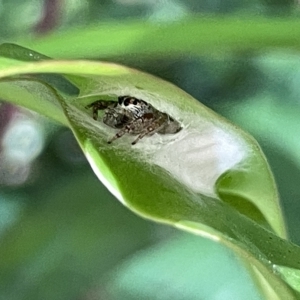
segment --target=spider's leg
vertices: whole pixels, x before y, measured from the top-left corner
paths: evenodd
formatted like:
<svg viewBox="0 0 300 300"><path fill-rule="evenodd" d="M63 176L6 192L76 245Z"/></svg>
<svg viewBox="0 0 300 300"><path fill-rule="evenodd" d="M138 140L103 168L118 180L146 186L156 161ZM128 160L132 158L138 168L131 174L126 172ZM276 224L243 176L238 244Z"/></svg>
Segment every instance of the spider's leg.
<svg viewBox="0 0 300 300"><path fill-rule="evenodd" d="M146 131L144 132L139 135L138 136L131 144L134 145L141 139L150 132L148 131Z"/></svg>
<svg viewBox="0 0 300 300"><path fill-rule="evenodd" d="M93 112L93 119L96 120L97 120L98 116L98 110L103 110L109 107L116 105L116 102L114 101L110 101L98 100L86 106L86 108L92 108Z"/></svg>
<svg viewBox="0 0 300 300"><path fill-rule="evenodd" d="M145 122L149 121L149 118L153 115L146 116L146 118L145 119L145 115L142 117L140 117L132 121L127 123L113 138L108 141L108 143L110 143L117 139L121 137L126 133L129 133L134 134L143 132L145 127L144 126Z"/></svg>
<svg viewBox="0 0 300 300"><path fill-rule="evenodd" d="M96 105L92 107L93 115L93 119L96 120L98 119L98 109L99 111L98 106L97 107Z"/></svg>
<svg viewBox="0 0 300 300"><path fill-rule="evenodd" d="M154 121L141 132L142 133L138 135L138 137L130 144L134 145L141 139L145 136L148 135L152 135L160 130L163 126L163 121L160 117L160 119Z"/></svg>
<svg viewBox="0 0 300 300"><path fill-rule="evenodd" d="M133 123L129 123L118 132L117 131L116 135L111 138L108 142L109 144L113 142L115 140L121 137L126 133L130 132L131 128L131 124Z"/></svg>

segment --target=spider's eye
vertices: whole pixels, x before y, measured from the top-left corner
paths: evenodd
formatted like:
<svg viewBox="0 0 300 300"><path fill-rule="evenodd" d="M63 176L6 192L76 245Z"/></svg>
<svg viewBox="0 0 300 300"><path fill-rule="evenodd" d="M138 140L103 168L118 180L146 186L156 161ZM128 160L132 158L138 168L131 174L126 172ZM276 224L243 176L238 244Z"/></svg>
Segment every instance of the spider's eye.
<svg viewBox="0 0 300 300"><path fill-rule="evenodd" d="M134 97L128 96L120 96L119 95L118 100L119 105L128 106L131 104L131 105L138 106L142 106L142 104L147 105L147 102L146 102L142 100L140 100Z"/></svg>
<svg viewBox="0 0 300 300"><path fill-rule="evenodd" d="M125 100L127 96L119 96L118 99L119 106L120 105L124 102L124 98Z"/></svg>
<svg viewBox="0 0 300 300"><path fill-rule="evenodd" d="M132 97L127 96L123 98L123 102L124 106L127 106L131 104L133 105L137 105L139 102L139 100L133 97Z"/></svg>
<svg viewBox="0 0 300 300"><path fill-rule="evenodd" d="M130 104L130 98L126 98L123 102L124 105L127 106Z"/></svg>

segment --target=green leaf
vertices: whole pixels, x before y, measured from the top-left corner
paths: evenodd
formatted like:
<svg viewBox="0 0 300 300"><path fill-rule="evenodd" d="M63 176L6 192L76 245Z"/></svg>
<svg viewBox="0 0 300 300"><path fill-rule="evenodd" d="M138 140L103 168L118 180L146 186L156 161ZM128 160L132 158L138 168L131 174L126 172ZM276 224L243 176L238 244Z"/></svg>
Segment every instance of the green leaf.
<svg viewBox="0 0 300 300"><path fill-rule="evenodd" d="M248 212L250 217L256 218L255 205L259 208L264 217L279 234L284 236L284 227L278 203L277 194L272 176L257 144L250 137L209 110L184 92L169 83L127 68L111 64L82 61L72 62L57 62L51 61L33 65L29 64L16 70L12 69L10 75L33 72L62 72L76 74L89 73L91 78L76 78L69 76L80 89L79 101L74 104L81 104L80 110L89 103L92 97L98 97L102 94L107 95L117 95L133 94L146 100L162 111L174 110L174 116L186 126L189 130L182 130L183 134L191 134L192 140L185 136L176 145L172 144L173 149L165 149L171 153L175 150L179 151L183 144L190 148L189 142L195 143L198 138L200 142L198 147L183 164L187 171L184 178L177 178L188 186L193 192L204 193L209 196L217 197L214 186L218 178L222 175L227 178L231 176L230 180L220 179L218 183L219 188L218 193L224 195L236 192L243 202L246 197L246 202L254 202L254 212ZM102 136L102 140L108 149L112 151L111 147L106 145L106 131L114 132L104 124L102 130L95 128L96 134ZM172 163L161 167L179 177L183 174L180 166L172 170L168 169ZM211 150L216 152L214 157L202 155L201 146L209 147L211 143ZM263 189L253 189L256 177L257 184L263 183ZM165 163L165 158L157 157L160 162L153 161L154 164ZM245 171L247 164L251 165L252 169ZM8 76L10 70L6 70L3 76ZM235 164L241 164L240 168L233 168ZM247 161L243 162L243 156L247 156ZM239 184L248 187L240 189ZM238 184L235 183L235 178L238 178ZM84 66L84 71L79 70ZM186 152L181 154L186 157ZM194 164L199 160L199 165ZM247 182L247 177L252 177ZM86 121L92 121L89 117ZM236 161L230 161L233 157ZM87 112L84 116L86 120ZM211 135L215 139L210 139ZM238 193L239 188L242 192ZM135 149L139 148L138 144ZM165 98L165 102L161 101Z"/></svg>
<svg viewBox="0 0 300 300"><path fill-rule="evenodd" d="M168 224L195 234L207 237L224 244L235 252L244 261L264 296L269 299L271 294L282 298L296 299L300 296L273 270L276 264L300 270L300 248L272 233L271 228L281 236L285 236L285 230L279 207L277 194L272 175L257 143L248 135L202 105L186 93L169 83L141 72L113 64L84 61L47 61L36 63L20 64L11 68L2 69L0 76L4 77L32 73L48 73L71 74L66 77L81 90L79 97L72 99L58 93L56 98L60 104L71 128L97 176L122 203L140 215L155 221ZM85 109L86 105L96 99L110 99L127 94L132 95L147 101L160 111L167 112L182 124L183 129L177 135L158 135L146 137L135 146L131 146L132 137L126 135L109 146L106 141L117 132L101 122L94 121L91 117L91 112ZM33 97L31 101L31 109L38 105ZM250 206L252 210L243 209Z"/></svg>
<svg viewBox="0 0 300 300"><path fill-rule="evenodd" d="M27 62L34 61L46 60L51 59L51 58L42 54L16 44L10 43L5 43L0 45L1 56L4 57L17 60L24 61L29 61Z"/></svg>
<svg viewBox="0 0 300 300"><path fill-rule="evenodd" d="M9 65L13 65L21 61L28 62L32 62L44 60L50 60L51 58L31 50L15 44L5 43L0 45L0 53L1 57L4 57L10 60L3 60L3 67L5 67L7 62L9 62ZM62 76L53 74L36 74L30 76L40 80L45 81L57 89L66 94L73 95L78 95L78 89Z"/></svg>
<svg viewBox="0 0 300 300"><path fill-rule="evenodd" d="M49 85L31 78L15 78L13 79L5 79L0 82L0 98L10 102L27 108L33 110L58 122L64 125L68 126L68 121L63 112L60 104L57 98L58 97L57 93L55 89Z"/></svg>

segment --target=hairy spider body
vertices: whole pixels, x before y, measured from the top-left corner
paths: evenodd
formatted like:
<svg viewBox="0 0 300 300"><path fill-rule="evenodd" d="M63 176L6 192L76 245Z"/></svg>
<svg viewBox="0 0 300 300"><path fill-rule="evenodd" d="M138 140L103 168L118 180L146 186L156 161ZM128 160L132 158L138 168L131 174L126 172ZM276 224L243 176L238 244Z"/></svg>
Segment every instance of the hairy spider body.
<svg viewBox="0 0 300 300"><path fill-rule="evenodd" d="M131 143L134 145L145 136L150 136L155 133L166 134L174 134L181 130L180 124L166 113L159 111L146 101L129 96L118 96L118 102L112 101L107 101L99 100L94 102L87 106L87 108L93 108L93 117L96 121L98 118L98 110L105 110L103 118L103 122L112 128L121 129L107 142L110 143L128 133L132 135L138 135L136 139Z"/></svg>

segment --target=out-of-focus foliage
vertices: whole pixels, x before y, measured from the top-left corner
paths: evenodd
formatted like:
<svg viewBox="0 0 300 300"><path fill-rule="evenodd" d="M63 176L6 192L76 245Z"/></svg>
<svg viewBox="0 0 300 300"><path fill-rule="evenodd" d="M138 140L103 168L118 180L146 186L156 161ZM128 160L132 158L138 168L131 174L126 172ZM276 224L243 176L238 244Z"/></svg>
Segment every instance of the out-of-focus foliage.
<svg viewBox="0 0 300 300"><path fill-rule="evenodd" d="M202 240L197 237L184 235L178 235L164 242L159 243L140 252L132 258L127 260L109 273L107 277L103 278L105 290L110 294L112 294L114 299L166 299L170 298L175 299L199 299L200 297L204 299L242 299L246 294L249 299L261 299L256 292L254 285L244 285L245 281L251 282L249 275L240 270L238 262L234 260L231 254L217 244L207 240ZM148 282L147 287L143 282ZM228 274L230 274L230 278L228 281Z"/></svg>
<svg viewBox="0 0 300 300"><path fill-rule="evenodd" d="M215 52L213 56L187 52L169 58L163 51L147 54L148 45L153 46L150 39L136 46L142 53L130 53L114 56L114 60L152 73L171 81L254 135L262 145L276 177L291 239L300 244L299 217L300 205L298 131L299 90L298 77L299 52L284 46L298 43L297 34L284 39L287 27L295 31L299 9L298 2L279 0L254 1L218 0L154 1L123 0L90 1L68 0L62 1L2 0L0 8L1 17L0 43L8 41L28 45L44 46L44 54L53 55L52 50L64 45L64 57L80 47L91 53L88 45L81 46L76 37L76 33L86 32L85 39L101 35L102 26L122 29L122 22L144 21L151 24L171 25L176 20L207 17L216 17L216 23L225 17L254 20L259 16L266 24L276 22L276 32L268 43L268 50L257 47L259 51ZM6 267L1 274L1 297L6 299L122 299L125 294L139 299L140 291L154 293L148 285L142 286L139 291L134 290L135 285L123 281L127 273L143 274L152 283L149 264L157 248L148 246L164 239L165 247L159 248L159 256L168 251L168 236L175 234L162 227L152 225L131 215L103 190L89 172L84 159L70 135L37 116L3 103L0 107L1 156L3 152L3 139L9 129L19 124L31 131L14 130L8 136L19 142L11 149L25 149L20 153L29 153L23 165L19 164L5 165L0 158L1 193L0 200L0 256ZM166 290L167 282L185 284L185 280L171 262L159 271L166 276L152 285L165 291L165 300L174 297L174 290ZM236 264L234 257L217 255L212 259L223 263L230 259L227 265L220 264L215 272L225 275L243 273L241 266ZM245 291L253 287L246 274L242 282L230 283L220 299L238 299L238 290L243 283ZM190 255L209 270L211 266L203 249L208 243L204 240L200 246L195 245ZM214 282L207 281L207 272L202 275L195 271L200 281L206 282L207 290L202 294L207 296ZM72 33L75 40L66 47L65 40L55 40L55 36L70 36L68 32ZM178 249L187 254L189 241L178 239ZM272 43L277 44L276 36L281 36L284 50L272 49ZM103 52L100 48L98 54L93 49L93 58L100 59ZM244 28L232 25L232 35ZM104 47L110 41L101 40L98 45ZM217 299L218 288L210 299ZM143 255L134 253L143 247ZM258 295L254 292L250 299L258 299ZM225 38L219 48L227 46ZM172 30L168 38L173 41ZM171 239L172 251L176 248ZM261 36L258 29L255 36ZM168 44L167 36L163 43Z"/></svg>

